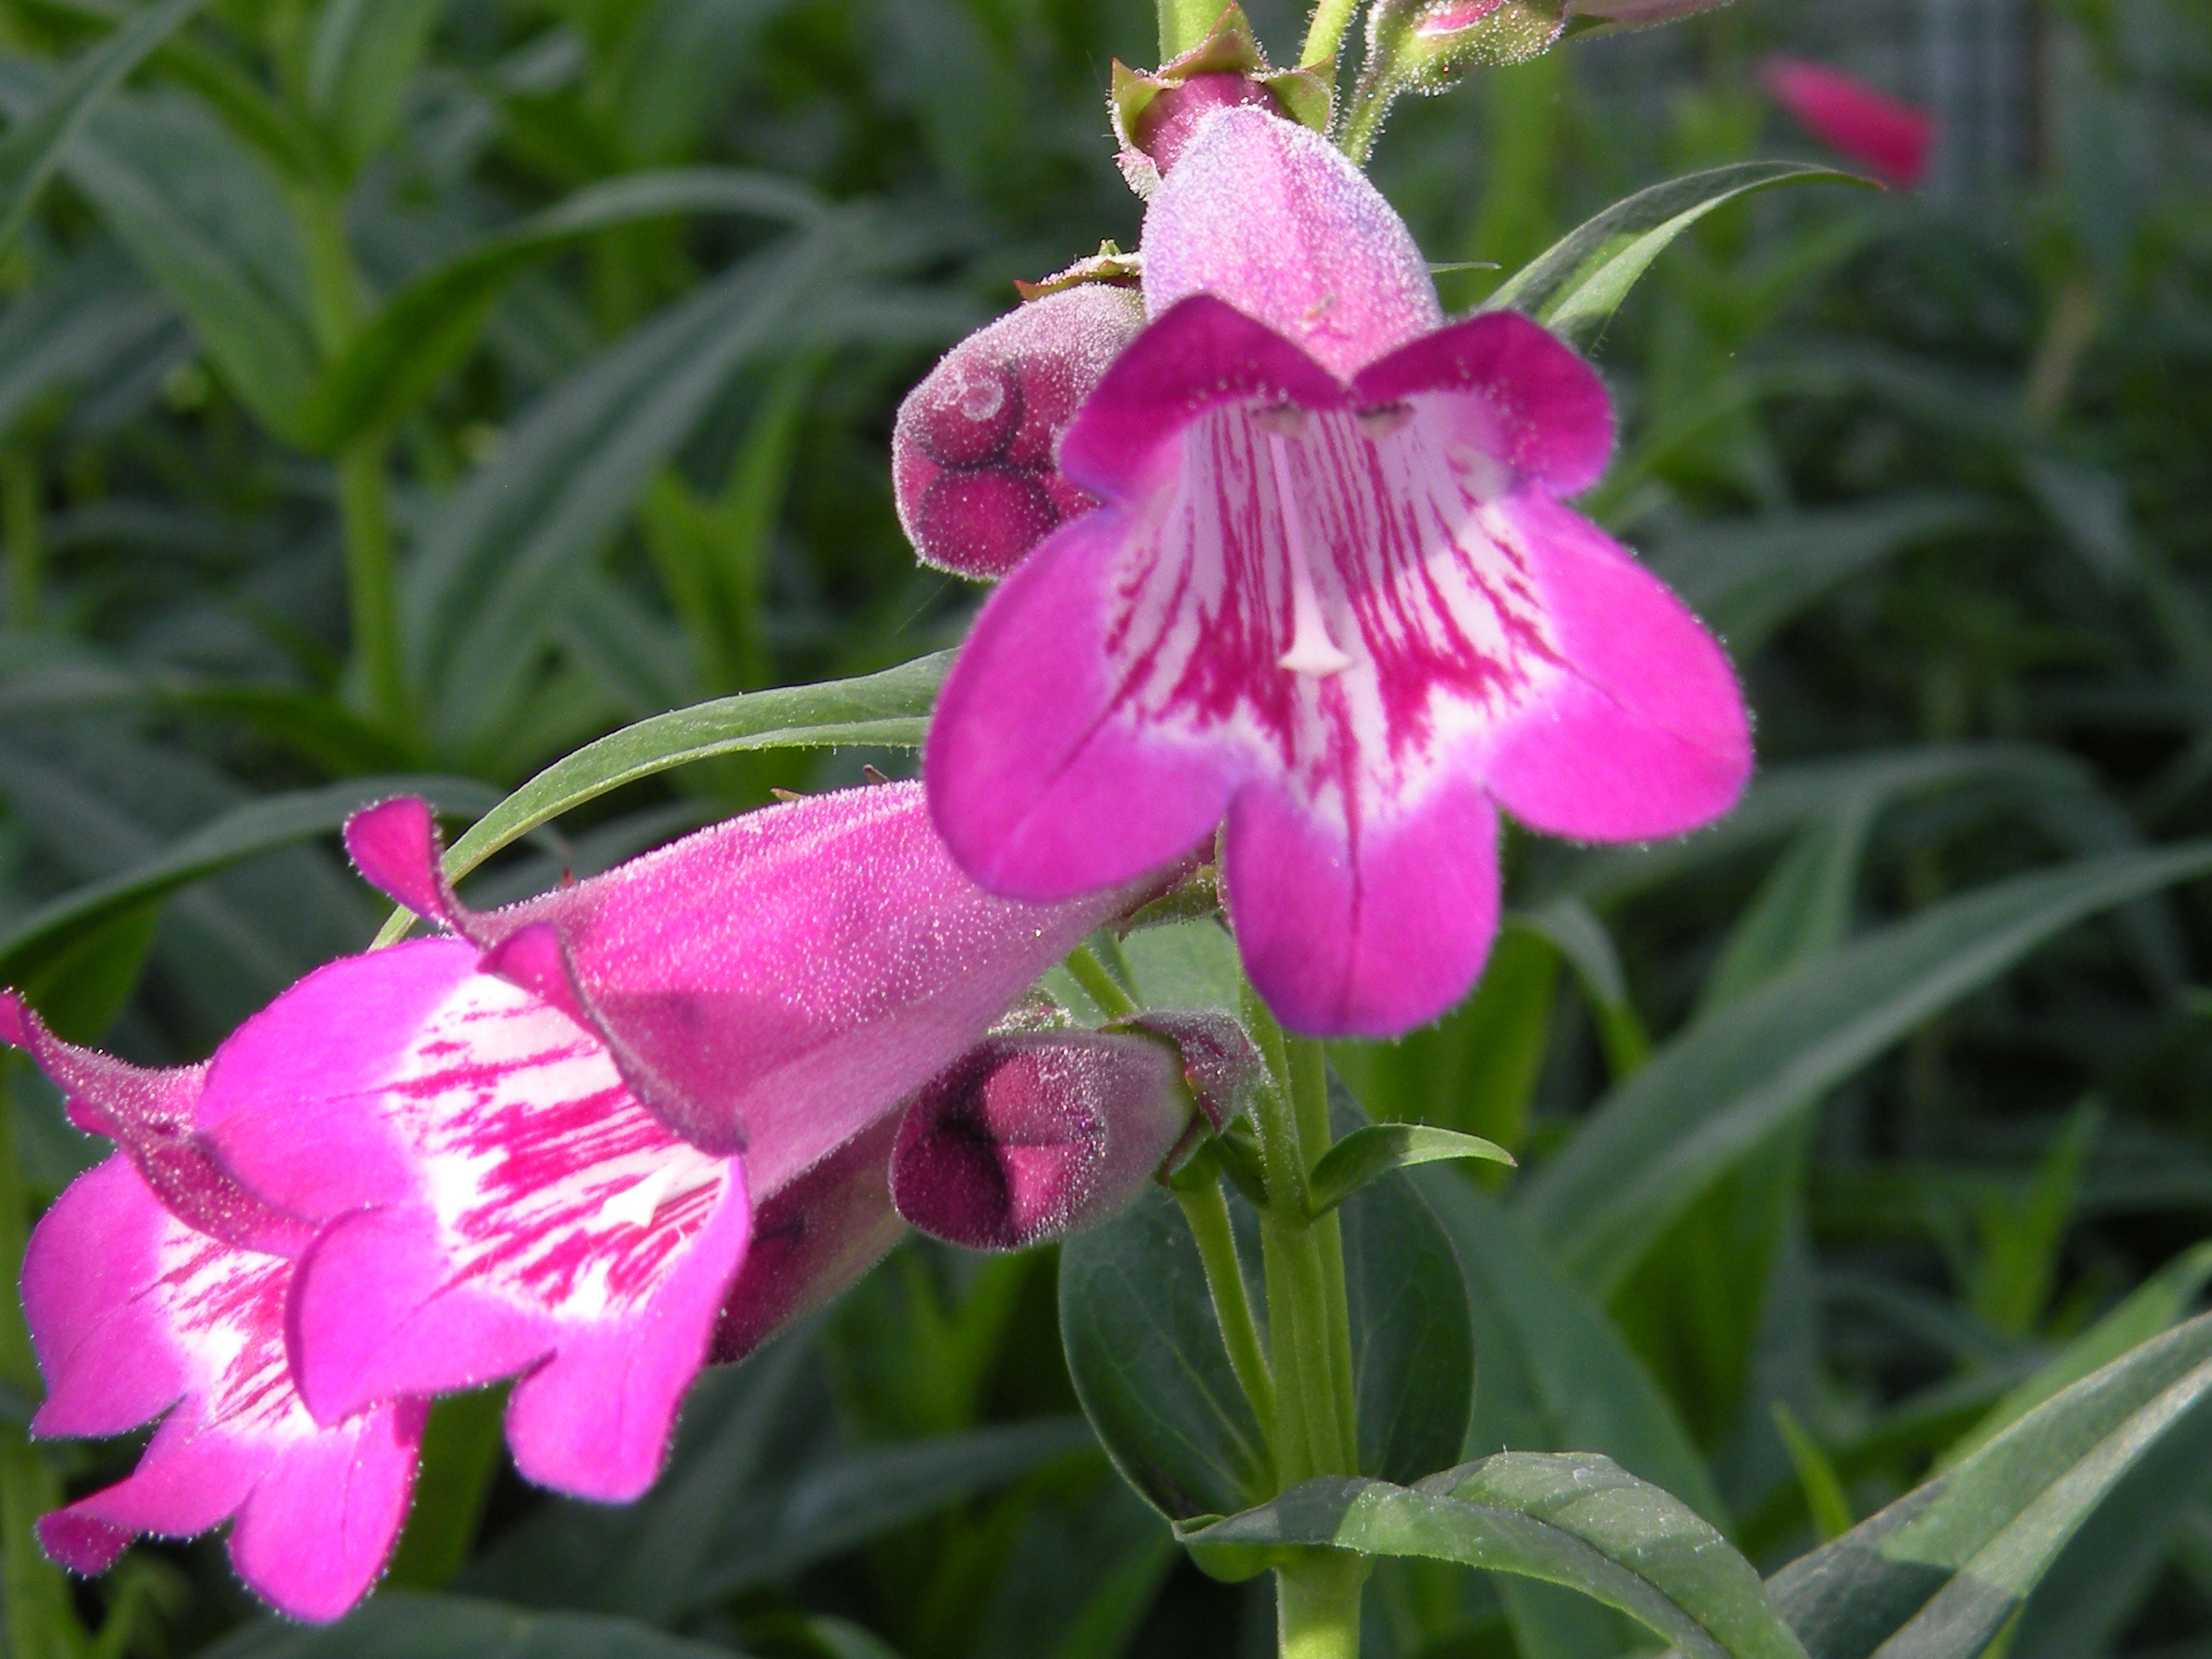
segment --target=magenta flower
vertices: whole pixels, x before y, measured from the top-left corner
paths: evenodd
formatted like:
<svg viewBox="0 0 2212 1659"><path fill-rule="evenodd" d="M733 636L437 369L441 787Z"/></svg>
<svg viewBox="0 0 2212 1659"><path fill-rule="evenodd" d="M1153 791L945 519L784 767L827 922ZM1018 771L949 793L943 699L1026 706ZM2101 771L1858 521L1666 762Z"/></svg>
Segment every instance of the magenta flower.
<svg viewBox="0 0 2212 1659"><path fill-rule="evenodd" d="M1608 398L1591 369L1535 323L1508 313L1445 324L1427 268L1403 224L1363 176L1317 134L1247 107L1213 113L1148 204L1144 246L1148 328L1120 357L1062 441L1061 470L1106 505L1045 541L989 600L940 698L925 760L933 808L956 858L993 891L1043 902L1123 881L1186 853L1222 823L1225 898L1252 981L1289 1026L1312 1034L1394 1034L1435 1017L1464 994L1484 961L1498 921L1497 807L1551 834L1611 841L1675 835L1731 805L1752 765L1746 713L1725 654L1687 611L1623 548L1557 502L1597 481L1613 439Z"/></svg>
<svg viewBox="0 0 2212 1659"><path fill-rule="evenodd" d="M923 560L962 575L989 579L1001 577L1054 527L1094 508L1096 501L1061 475L1052 458L1061 433L1121 348L1143 326L1143 305L1134 289L1086 281L1028 302L957 344L904 400L895 427L892 452L895 500L902 524Z"/></svg>
<svg viewBox="0 0 2212 1659"><path fill-rule="evenodd" d="M1855 77L1822 64L1787 57L1773 57L1762 66L1761 78L1770 95L1806 129L1840 154L1867 167L1885 182L1903 189L1916 189L1926 177L1936 124L1928 112L1893 98Z"/></svg>
<svg viewBox="0 0 2212 1659"><path fill-rule="evenodd" d="M443 882L430 812L421 801L395 800L356 815L346 843L365 876L395 898L486 950L484 971L511 979L566 1010L604 1044L627 1086L669 1129L703 1151L742 1154L752 1191L772 1193L874 1121L979 1039L1047 968L1131 901L1132 892L1099 892L1043 904L1004 898L979 888L955 864L934 830L920 785L886 784L802 800L740 816L590 879L494 912L467 909Z"/></svg>
<svg viewBox="0 0 2212 1659"><path fill-rule="evenodd" d="M295 1265L268 1247L303 1235L222 1178L205 1158L176 1155L208 1068L144 1072L56 1041L13 996L0 992L0 1041L28 1049L70 1098L72 1114L88 1127L140 1125L131 1157L119 1154L74 1182L40 1220L24 1255L23 1310L49 1394L31 1425L38 1436L115 1436L160 1416L162 1421L132 1475L41 1519L38 1537L52 1558L80 1573L103 1572L135 1535L186 1538L232 1520L229 1553L244 1582L277 1608L302 1619L333 1619L361 1596L383 1570L408 1509L426 1407L420 1399L387 1400L326 1424L307 1412L287 1360L284 1315ZM162 1183L217 1232L198 1230L162 1202L140 1170L190 1170L190 1179Z"/></svg>

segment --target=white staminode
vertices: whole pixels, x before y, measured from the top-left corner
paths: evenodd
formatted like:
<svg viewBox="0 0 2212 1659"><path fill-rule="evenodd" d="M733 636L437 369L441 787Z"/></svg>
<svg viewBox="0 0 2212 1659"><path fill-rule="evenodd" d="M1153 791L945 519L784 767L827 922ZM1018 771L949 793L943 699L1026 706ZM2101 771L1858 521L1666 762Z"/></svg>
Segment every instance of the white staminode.
<svg viewBox="0 0 2212 1659"><path fill-rule="evenodd" d="M1292 483L1287 438L1275 421L1269 421L1267 439L1290 569L1293 633L1289 648L1278 658L1278 666L1290 671L1322 678L1339 674L1354 666L1354 661L1331 638L1322 614L1303 539L1303 526Z"/></svg>
<svg viewBox="0 0 2212 1659"><path fill-rule="evenodd" d="M649 1173L627 1188L607 1199L600 1207L599 1218L608 1225L628 1225L643 1228L651 1224L663 1200L676 1182L679 1171L670 1166L664 1166Z"/></svg>

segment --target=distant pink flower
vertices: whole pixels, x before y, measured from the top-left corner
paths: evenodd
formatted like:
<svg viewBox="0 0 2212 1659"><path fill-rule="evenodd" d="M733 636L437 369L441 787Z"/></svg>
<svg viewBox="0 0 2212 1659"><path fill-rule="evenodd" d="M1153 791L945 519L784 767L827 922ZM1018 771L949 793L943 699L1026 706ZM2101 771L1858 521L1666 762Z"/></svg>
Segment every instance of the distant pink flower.
<svg viewBox="0 0 2212 1659"><path fill-rule="evenodd" d="M958 344L903 401L895 429L892 449L895 494L902 524L923 560L961 575L998 578L1058 525L1090 511L1097 502L1060 474L1053 457L1059 435L1114 359L1143 325L1142 301L1128 288L1083 283L1026 302Z"/></svg>
<svg viewBox="0 0 2212 1659"><path fill-rule="evenodd" d="M207 1067L143 1072L55 1040L14 996L0 992L0 1041L29 1049L70 1098L72 1114L111 1133L120 1104L146 1126L136 1160L120 1153L73 1183L37 1224L24 1256L23 1310L49 1394L31 1425L36 1436L116 1436L160 1416L162 1423L132 1475L41 1519L38 1537L52 1558L81 1573L103 1572L136 1534L186 1538L231 1520L230 1554L244 1582L282 1611L305 1619L332 1619L361 1596L384 1568L407 1511L426 1408L420 1399L387 1400L323 1424L305 1409L286 1357L284 1315L295 1264L277 1249L305 1231L271 1214L199 1157L162 1157L162 1145L182 1148ZM189 1163L189 1177L162 1183L217 1234L197 1230L158 1200L142 1171L148 1163L173 1175Z"/></svg>
<svg viewBox="0 0 2212 1659"><path fill-rule="evenodd" d="M1761 79L1768 91L1802 126L1842 155L1864 165L1888 183L1905 189L1917 188L1926 176L1936 123L1926 111L1891 97L1853 77L1818 63L1787 57L1772 57L1762 65Z"/></svg>
<svg viewBox="0 0 2212 1659"><path fill-rule="evenodd" d="M1402 221L1353 165L1315 133L1248 107L1213 113L1148 204L1143 252L1148 327L1119 358L1061 443L1062 471L1106 504L1040 545L988 602L940 697L925 759L933 809L953 853L986 887L1030 900L1058 899L1127 879L1186 853L1224 821L1224 895L1252 981L1289 1026L1314 1034L1393 1034L1433 1018L1462 996L1480 968L1498 921L1497 805L1549 833L1610 841L1675 835L1730 806L1752 765L1746 714L1726 656L1682 604L1602 531L1557 504L1598 480L1613 439L1607 396L1588 367L1534 322L1505 313L1445 324L1428 271Z"/></svg>

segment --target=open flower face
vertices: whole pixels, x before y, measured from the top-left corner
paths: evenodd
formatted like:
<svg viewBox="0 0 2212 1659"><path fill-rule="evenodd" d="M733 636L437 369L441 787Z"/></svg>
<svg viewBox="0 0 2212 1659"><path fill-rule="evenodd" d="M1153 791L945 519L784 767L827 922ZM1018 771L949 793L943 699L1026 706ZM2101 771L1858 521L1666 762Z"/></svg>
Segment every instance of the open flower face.
<svg viewBox="0 0 2212 1659"><path fill-rule="evenodd" d="M1675 835L1732 804L1752 764L1746 713L1724 654L1686 610L1623 548L1557 502L1598 479L1613 439L1609 401L1593 371L1537 324L1508 313L1447 323L1407 228L1362 175L1318 135L1255 108L1214 113L1149 203L1144 246L1148 328L1117 360L1063 440L1061 470L1106 505L1047 540L990 600L939 701L926 760L933 807L953 853L989 888L1039 901L1121 881L1181 855L1225 822L1223 886L1249 975L1287 1025L1315 1034L1393 1034L1435 1017L1463 994L1480 969L1498 921L1497 807L1549 833L1609 841Z"/></svg>

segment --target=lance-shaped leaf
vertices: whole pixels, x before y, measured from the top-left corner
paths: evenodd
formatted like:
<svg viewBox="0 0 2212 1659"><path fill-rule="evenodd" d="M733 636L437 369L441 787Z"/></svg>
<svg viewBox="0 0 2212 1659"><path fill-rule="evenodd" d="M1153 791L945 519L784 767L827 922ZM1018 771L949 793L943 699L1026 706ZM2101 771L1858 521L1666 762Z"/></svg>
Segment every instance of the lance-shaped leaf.
<svg viewBox="0 0 2212 1659"><path fill-rule="evenodd" d="M1817 1659L1973 1659L1995 1637L2089 1515L2126 1473L2199 1410L2212 1386L2212 1316L2206 1315L2146 1343L2037 1407L1946 1474L1907 1495L1850 1532L1784 1568L1769 1583L1772 1597Z"/></svg>
<svg viewBox="0 0 2212 1659"><path fill-rule="evenodd" d="M1646 188L1590 219L1503 283L1485 303L1483 310L1518 309L1571 340L1587 340L1611 317L1634 285L1672 241L1714 209L1746 193L1789 183L1825 181L1867 184L1854 176L1813 164L1758 161L1712 169Z"/></svg>
<svg viewBox="0 0 2212 1659"><path fill-rule="evenodd" d="M1306 1482L1266 1505L1180 1535L1201 1566L1221 1577L1244 1577L1296 1558L1305 1548L1327 1547L1365 1555L1431 1558L1565 1585L1625 1612L1697 1659L1804 1659L1804 1651L1769 1601L1755 1571L1711 1525L1680 1501L1595 1455L1505 1453L1430 1477L1409 1488L1372 1480L1332 1478Z"/></svg>
<svg viewBox="0 0 2212 1659"><path fill-rule="evenodd" d="M1435 1161L1471 1159L1513 1165L1515 1160L1508 1150L1482 1137L1422 1124L1390 1123L1365 1126L1336 1143L1317 1163L1309 1179L1309 1207L1315 1215L1324 1214L1387 1172Z"/></svg>

